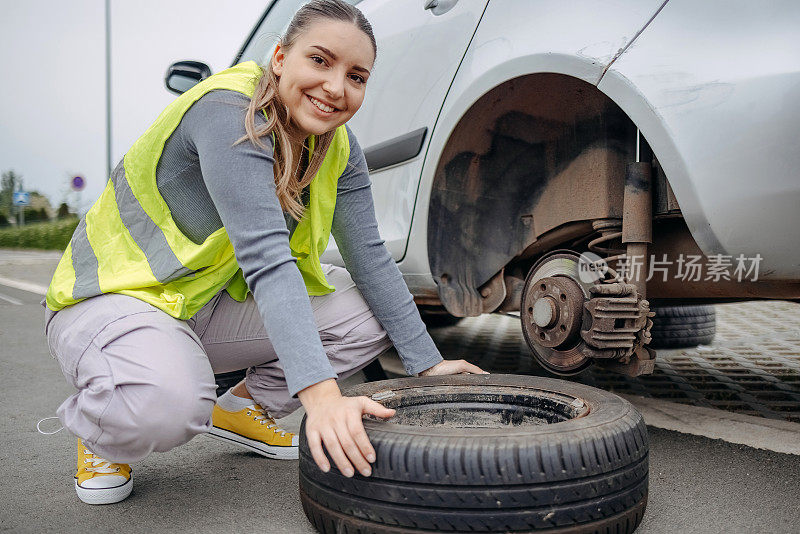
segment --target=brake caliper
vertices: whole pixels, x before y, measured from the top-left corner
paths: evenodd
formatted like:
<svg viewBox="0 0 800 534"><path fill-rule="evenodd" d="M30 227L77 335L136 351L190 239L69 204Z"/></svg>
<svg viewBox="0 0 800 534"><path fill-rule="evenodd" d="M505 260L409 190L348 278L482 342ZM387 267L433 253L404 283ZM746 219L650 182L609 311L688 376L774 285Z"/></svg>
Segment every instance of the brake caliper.
<svg viewBox="0 0 800 534"><path fill-rule="evenodd" d="M627 374L637 375L653 372L655 352L645 346L651 341L652 317L656 314L650 311L649 302L639 295L635 285L621 282L595 284L589 290L592 296L584 305L591 318L590 328L580 333L586 344L586 354L599 364Z"/></svg>

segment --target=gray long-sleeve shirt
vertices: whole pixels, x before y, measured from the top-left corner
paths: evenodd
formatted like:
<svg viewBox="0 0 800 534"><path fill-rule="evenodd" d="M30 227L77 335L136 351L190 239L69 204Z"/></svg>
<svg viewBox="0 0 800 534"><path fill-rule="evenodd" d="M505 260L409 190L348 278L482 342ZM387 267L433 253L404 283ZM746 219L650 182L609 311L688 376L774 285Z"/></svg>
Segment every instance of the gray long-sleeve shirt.
<svg viewBox="0 0 800 534"><path fill-rule="evenodd" d="M336 376L322 347L304 283L290 251L289 240L297 222L283 212L276 195L273 174L272 141L270 135L263 139L269 150L259 149L249 142L234 144L245 134L244 121L249 98L235 91L212 91L201 98L188 110L166 144L157 171L157 183L177 225L190 239L199 243L224 224L233 245L237 259L255 299L269 336L283 367L291 396L311 385ZM347 168L339 179L332 232L348 270L361 293L400 354L407 372L415 374L443 360L427 332L401 274L380 238L375 216L368 171L363 152L349 128L350 156ZM256 114L257 125L265 122L262 114Z"/></svg>

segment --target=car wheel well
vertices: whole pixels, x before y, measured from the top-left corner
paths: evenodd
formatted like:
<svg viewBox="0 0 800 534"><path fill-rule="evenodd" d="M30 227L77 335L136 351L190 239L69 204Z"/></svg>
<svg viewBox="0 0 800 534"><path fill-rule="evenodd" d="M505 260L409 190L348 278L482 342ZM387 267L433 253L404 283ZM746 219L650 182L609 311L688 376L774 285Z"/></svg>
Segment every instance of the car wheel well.
<svg viewBox="0 0 800 534"><path fill-rule="evenodd" d="M438 285L440 301L455 316L474 316L485 312L480 288L511 262L549 234L568 228L587 228L587 221L622 217L625 165L635 159L637 128L621 108L592 84L567 75L552 73L538 73L515 78L495 87L481 97L467 110L451 133L435 169L428 214L428 254L432 274ZM567 231L563 239L576 239L574 232Z"/></svg>

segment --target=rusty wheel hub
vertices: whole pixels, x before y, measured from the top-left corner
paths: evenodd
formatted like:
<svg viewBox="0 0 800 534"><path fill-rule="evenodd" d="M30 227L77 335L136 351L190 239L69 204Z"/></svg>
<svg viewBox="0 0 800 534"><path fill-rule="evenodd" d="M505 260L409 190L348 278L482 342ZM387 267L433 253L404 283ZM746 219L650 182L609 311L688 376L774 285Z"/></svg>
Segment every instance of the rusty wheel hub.
<svg viewBox="0 0 800 534"><path fill-rule="evenodd" d="M591 359L587 357L583 349L585 344L580 334L584 318L584 303L589 297L589 288L593 283L580 280L578 273L579 255L569 251L560 251L542 258L531 270L527 277L523 291L520 312L523 334L538 363L550 371L557 374L568 375L580 372L591 364Z"/></svg>
<svg viewBox="0 0 800 534"><path fill-rule="evenodd" d="M580 339L578 335L582 320L582 312L585 298L582 291L576 282L565 276L553 276L540 279L532 286L533 291L525 294L525 302L528 313L531 317L531 321L522 327L530 329L530 334L537 339L539 344L545 347L563 349L575 344Z"/></svg>

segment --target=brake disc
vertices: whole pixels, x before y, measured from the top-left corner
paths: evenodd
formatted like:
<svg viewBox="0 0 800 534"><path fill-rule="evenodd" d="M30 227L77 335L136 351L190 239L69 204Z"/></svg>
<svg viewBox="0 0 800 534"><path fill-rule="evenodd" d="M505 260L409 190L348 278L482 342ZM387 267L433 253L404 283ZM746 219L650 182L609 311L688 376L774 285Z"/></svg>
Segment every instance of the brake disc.
<svg viewBox="0 0 800 534"><path fill-rule="evenodd" d="M584 304L590 297L589 288L597 283L600 277L586 276L585 272L579 273L580 254L565 250L552 252L540 259L529 272L523 288L520 312L523 335L537 362L543 367L557 375L576 375L593 363L587 355L587 346L580 334L581 327L587 319Z"/></svg>

